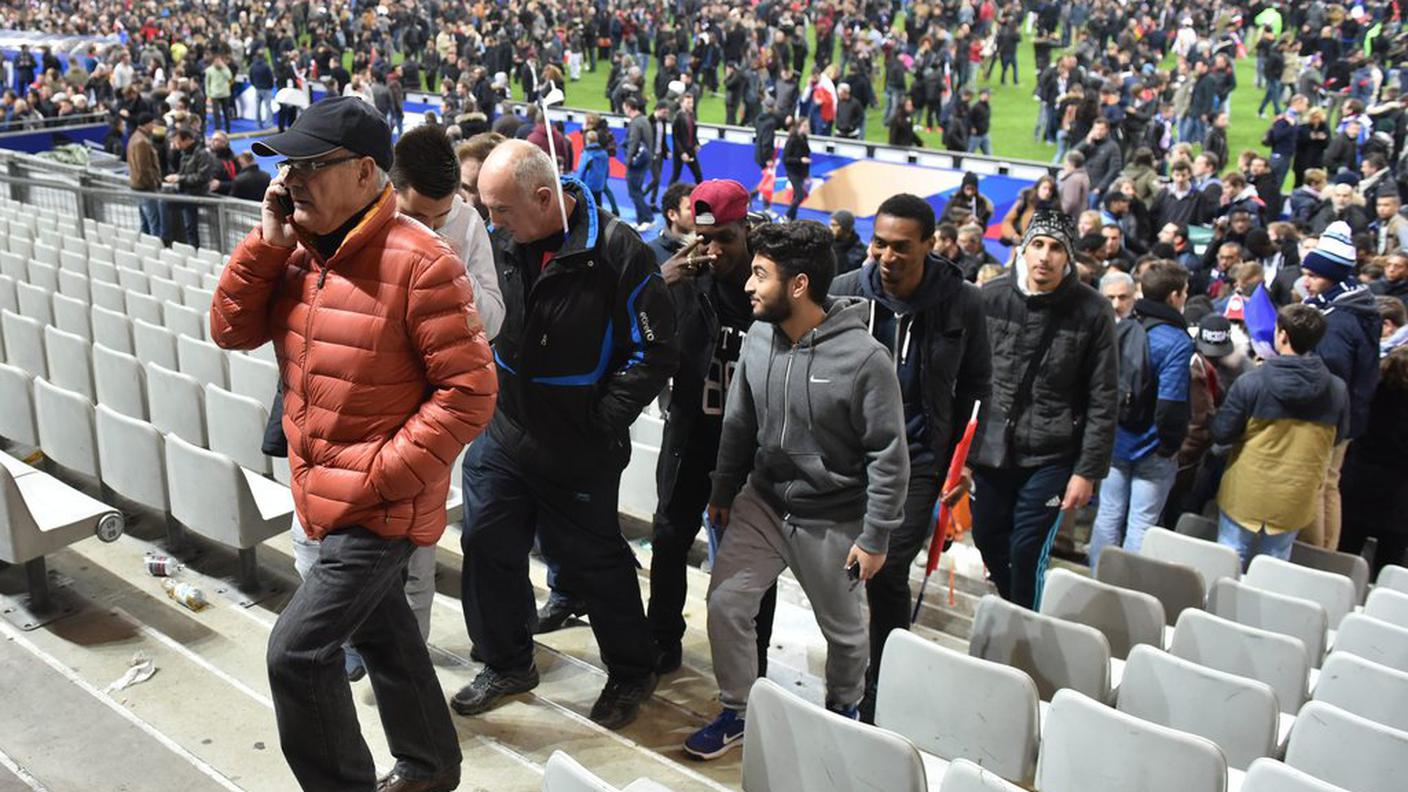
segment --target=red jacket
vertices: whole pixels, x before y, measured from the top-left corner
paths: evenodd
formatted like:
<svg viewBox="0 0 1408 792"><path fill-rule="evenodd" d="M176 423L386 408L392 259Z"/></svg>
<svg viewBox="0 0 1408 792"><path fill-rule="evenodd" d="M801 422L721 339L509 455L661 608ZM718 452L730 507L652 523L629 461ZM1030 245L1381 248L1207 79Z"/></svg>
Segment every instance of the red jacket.
<svg viewBox="0 0 1408 792"><path fill-rule="evenodd" d="M212 340L226 349L251 349L273 341L284 388L283 427L288 440L293 497L300 522L314 540L338 528L360 525L385 538L408 538L419 546L435 544L445 527L450 468L460 451L488 424L496 401L498 380L464 267L448 245L421 224L397 214L390 187L326 262L307 240L291 250L265 243L257 226L236 249L221 276L210 314Z"/></svg>

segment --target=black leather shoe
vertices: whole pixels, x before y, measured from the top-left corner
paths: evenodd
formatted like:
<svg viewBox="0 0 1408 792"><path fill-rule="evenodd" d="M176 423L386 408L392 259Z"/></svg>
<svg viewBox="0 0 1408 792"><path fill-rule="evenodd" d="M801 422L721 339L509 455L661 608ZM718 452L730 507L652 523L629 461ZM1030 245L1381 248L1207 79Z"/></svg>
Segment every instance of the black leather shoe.
<svg viewBox="0 0 1408 792"><path fill-rule="evenodd" d="M455 712L464 716L478 715L491 709L503 698L507 696L529 692L539 684L539 676L535 665L523 671L512 673L500 673L487 665L471 683L460 690L451 700L450 705Z"/></svg>
<svg viewBox="0 0 1408 792"><path fill-rule="evenodd" d="M643 677L621 680L613 677L609 678L600 696L593 706L590 715L591 720L608 729L619 730L634 721L638 715L641 705L651 697L658 683L658 676L652 673Z"/></svg>
<svg viewBox="0 0 1408 792"><path fill-rule="evenodd" d="M656 666L657 675L662 676L672 673L680 669L682 665L682 647L679 643L670 645L662 645L660 651Z"/></svg>
<svg viewBox="0 0 1408 792"><path fill-rule="evenodd" d="M542 634L556 631L566 626L568 621L586 614L586 604L580 601L558 596L550 596L547 602L538 612L538 623L533 629L534 634Z"/></svg>
<svg viewBox="0 0 1408 792"><path fill-rule="evenodd" d="M387 776L379 780L376 788L377 792L452 792L458 789L460 782L460 775L457 767L454 771L429 779L410 778L402 775L399 770L394 770Z"/></svg>

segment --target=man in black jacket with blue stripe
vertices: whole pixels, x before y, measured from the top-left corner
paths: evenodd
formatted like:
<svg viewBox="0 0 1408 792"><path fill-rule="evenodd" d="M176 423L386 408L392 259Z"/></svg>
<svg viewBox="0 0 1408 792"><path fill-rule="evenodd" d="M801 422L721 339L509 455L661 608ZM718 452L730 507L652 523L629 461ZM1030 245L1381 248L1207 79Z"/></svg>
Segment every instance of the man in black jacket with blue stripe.
<svg viewBox="0 0 1408 792"><path fill-rule="evenodd" d="M505 696L529 691L538 684L529 625L533 604L522 594L528 586L528 555L536 533L544 551L559 562L563 587L585 598L591 625L610 676L590 715L595 722L617 729L631 722L655 688L656 647L645 618L633 556L620 531L617 510L620 477L630 455L629 425L664 386L677 365L674 308L654 258L635 231L595 205L590 194L576 179L563 179L560 204L553 164L542 150L522 140L501 144L484 163L479 180L481 197L496 228L492 240L507 314L494 346L500 381L498 409L488 430L472 445L464 463L463 599L467 629L486 668L453 698L452 706L461 716L483 713Z"/></svg>

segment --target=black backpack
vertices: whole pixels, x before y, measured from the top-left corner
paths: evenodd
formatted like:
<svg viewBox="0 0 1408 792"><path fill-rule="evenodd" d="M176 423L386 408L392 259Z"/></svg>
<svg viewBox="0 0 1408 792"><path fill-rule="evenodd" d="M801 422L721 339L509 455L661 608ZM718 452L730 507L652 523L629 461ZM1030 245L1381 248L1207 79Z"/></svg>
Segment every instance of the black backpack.
<svg viewBox="0 0 1408 792"><path fill-rule="evenodd" d="M1158 386L1157 374L1153 370L1149 353L1148 330L1160 322L1132 316L1116 324L1116 337L1119 357L1118 374L1118 425L1125 429L1137 432L1146 430L1153 424L1157 400Z"/></svg>

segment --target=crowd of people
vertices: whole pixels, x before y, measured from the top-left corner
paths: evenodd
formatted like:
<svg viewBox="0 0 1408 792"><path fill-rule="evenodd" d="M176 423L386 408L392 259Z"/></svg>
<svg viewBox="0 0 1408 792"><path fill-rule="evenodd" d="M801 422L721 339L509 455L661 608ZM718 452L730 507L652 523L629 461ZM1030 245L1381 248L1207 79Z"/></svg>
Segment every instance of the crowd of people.
<svg viewBox="0 0 1408 792"><path fill-rule="evenodd" d="M1397 10L1392 5L941 2L898 4L568 3L327 5L229 3L149 15L66 3L0 10L12 26L124 35L124 43L60 74L13 64L17 90L4 104L45 108L82 67L84 94L131 127L126 151L135 190L229 191L261 200L262 221L230 256L211 310L211 339L230 349L274 343L282 374L265 450L290 457L302 585L278 621L267 658L283 751L305 788L455 789L461 770L450 710L471 718L539 685L532 636L586 616L609 674L591 719L621 729L683 659L686 558L701 530L717 539L706 622L722 712L683 743L686 754L708 760L742 744L750 683L765 672L778 576L788 568L805 591L827 643L827 708L870 721L885 636L910 624L910 568L930 536L936 503L971 499L973 540L1000 595L1035 608L1054 541L1090 508L1090 565L1112 544L1136 551L1150 525L1171 526L1184 511L1218 515L1218 540L1241 554L1287 557L1295 540L1356 553L1376 537L1375 567L1403 562L1408 545L1408 216L1402 212L1404 116ZM1054 145L1060 173L1037 180L1001 213L971 173L940 209L899 190L879 204L864 237L847 210L822 223L796 219L810 172L810 133L860 137L877 107L894 143L917 144L916 128L938 126L949 149L991 151L991 96L978 84L998 68L1032 89L1040 108L1035 136ZM483 670L445 703L424 645L451 464L472 440L463 467L464 622ZM225 130L203 131L229 123L224 69L250 75L261 100L316 78L335 96L288 115L254 152L284 158L272 183L230 168ZM665 414L646 603L616 509L632 421L657 398ZM785 218L770 213L768 192L701 172L695 107L720 92L731 122L755 125L760 170L782 166L794 190ZM580 153L541 116L503 113L502 100L565 87L584 69L606 68L608 102L629 119L622 141L600 117L587 119ZM1253 58L1269 121L1261 152L1228 149L1238 58ZM370 675L397 766L381 782L357 729L348 680ZM420 86L442 96L442 116L397 137L402 91ZM143 230L191 238L198 222L144 202ZM956 487L941 485L965 423L976 413L980 428ZM612 157L625 164L633 221L622 219L607 181ZM550 600L538 609L527 572L535 546L549 565ZM180 112L164 147L153 141L157 119ZM1037 62L1018 62L1030 35Z"/></svg>

